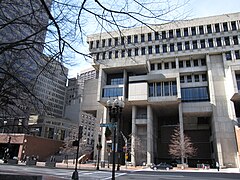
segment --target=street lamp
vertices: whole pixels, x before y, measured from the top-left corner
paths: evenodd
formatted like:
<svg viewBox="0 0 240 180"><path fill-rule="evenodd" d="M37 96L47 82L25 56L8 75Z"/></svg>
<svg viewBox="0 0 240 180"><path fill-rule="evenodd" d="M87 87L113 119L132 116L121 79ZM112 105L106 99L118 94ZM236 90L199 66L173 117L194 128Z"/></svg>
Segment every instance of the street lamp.
<svg viewBox="0 0 240 180"><path fill-rule="evenodd" d="M113 151L113 155L112 175L112 180L115 180L115 165L116 149L116 124L119 120L122 112L122 110L124 107L124 102L121 100L116 99L114 100L110 100L110 98L107 102L107 107L109 111L110 122L112 123L113 131L113 147L112 153Z"/></svg>
<svg viewBox="0 0 240 180"><path fill-rule="evenodd" d="M98 143L96 147L97 147L98 153L97 166L96 170L99 170L99 166L100 156L100 152L102 148L101 141L101 135L99 135L98 139Z"/></svg>

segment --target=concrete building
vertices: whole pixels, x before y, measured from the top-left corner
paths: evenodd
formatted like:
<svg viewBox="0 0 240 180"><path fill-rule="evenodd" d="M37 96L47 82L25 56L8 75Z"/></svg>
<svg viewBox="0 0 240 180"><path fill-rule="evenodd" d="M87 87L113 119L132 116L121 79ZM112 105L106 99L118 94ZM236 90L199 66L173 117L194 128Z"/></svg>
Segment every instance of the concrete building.
<svg viewBox="0 0 240 180"><path fill-rule="evenodd" d="M197 155L188 159L189 166L195 166L199 163L207 163L211 164L218 161L222 167L239 167L239 160L235 129L238 125L240 96L239 97L240 83L240 13L229 14L169 23L149 27L140 27L122 30L120 37L119 31L107 33L88 35L89 48L95 63L94 67L99 73L97 85L97 95L96 100L105 106L102 113L97 113L99 120L103 114L103 123L108 123L109 119L106 104L106 100L117 98L125 101L120 129L126 136L131 134L140 139L144 153L141 157L138 151L134 151L135 138L131 138L131 156L128 160L134 164L168 162L172 160L168 152L171 134L176 126L180 125L181 134L186 134L191 137L192 142L197 149ZM107 159L106 143L104 133L106 128L102 130L102 159ZM95 105L97 101L87 101Z"/></svg>

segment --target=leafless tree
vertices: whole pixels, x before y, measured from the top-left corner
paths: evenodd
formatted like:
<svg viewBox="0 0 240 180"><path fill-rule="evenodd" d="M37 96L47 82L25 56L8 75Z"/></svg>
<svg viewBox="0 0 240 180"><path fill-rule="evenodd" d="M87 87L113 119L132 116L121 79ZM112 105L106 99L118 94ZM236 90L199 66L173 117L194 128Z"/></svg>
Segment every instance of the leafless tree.
<svg viewBox="0 0 240 180"><path fill-rule="evenodd" d="M197 148L194 147L192 142L191 141L190 137L188 137L185 133L184 135L184 139L185 140L181 141L180 130L179 126L175 128L172 135L171 134L171 138L169 146L169 153L172 157L177 159L181 159L182 163L181 161L182 165L184 163L183 160L196 155L197 151Z"/></svg>

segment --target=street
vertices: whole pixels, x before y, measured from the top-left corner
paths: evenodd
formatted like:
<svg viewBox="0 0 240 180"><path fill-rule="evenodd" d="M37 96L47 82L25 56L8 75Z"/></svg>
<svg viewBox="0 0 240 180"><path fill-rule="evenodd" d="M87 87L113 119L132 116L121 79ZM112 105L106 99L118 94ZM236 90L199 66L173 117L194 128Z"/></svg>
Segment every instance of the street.
<svg viewBox="0 0 240 180"><path fill-rule="evenodd" d="M117 171L115 175L116 179L120 180L131 179L141 179L164 180L176 180L174 179L183 180L204 180L208 179L215 180L223 180L240 179L240 173L231 173L213 172L192 172L186 171L188 172L180 171L182 172L171 170L173 171L162 171L160 170L154 171L150 169L140 169L142 170L121 171ZM39 175L43 176L42 180L54 180L71 179L72 174L74 170L72 169L49 168L41 167L33 167L17 165L10 165L0 164L0 174L28 175L33 176ZM111 179L111 171L104 171L102 170L98 171L89 169L91 170L78 170L79 175L79 179L94 180L106 180Z"/></svg>

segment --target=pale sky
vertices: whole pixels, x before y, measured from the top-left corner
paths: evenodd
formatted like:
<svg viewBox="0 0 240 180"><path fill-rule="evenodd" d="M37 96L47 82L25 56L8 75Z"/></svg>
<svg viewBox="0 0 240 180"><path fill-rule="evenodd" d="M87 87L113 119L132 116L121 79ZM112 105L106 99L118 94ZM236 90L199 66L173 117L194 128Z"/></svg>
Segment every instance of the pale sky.
<svg viewBox="0 0 240 180"><path fill-rule="evenodd" d="M185 8L185 10L190 11L189 19L193 19L194 18L211 16L225 14L231 13L240 12L240 1L238 0L190 0L190 2ZM80 74L81 71L87 68L91 67L91 63L86 62L83 58L76 56L75 59L75 63L76 61L77 65L69 67L69 77L76 77L78 72ZM86 47L86 51L87 49L89 47Z"/></svg>

